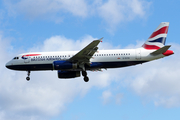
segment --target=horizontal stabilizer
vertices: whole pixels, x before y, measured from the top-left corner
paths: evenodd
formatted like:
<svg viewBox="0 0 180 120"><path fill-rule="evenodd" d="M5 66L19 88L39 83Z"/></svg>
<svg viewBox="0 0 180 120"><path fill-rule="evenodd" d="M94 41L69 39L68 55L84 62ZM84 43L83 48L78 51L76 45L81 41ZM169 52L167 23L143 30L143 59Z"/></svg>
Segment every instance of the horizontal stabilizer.
<svg viewBox="0 0 180 120"><path fill-rule="evenodd" d="M171 45L167 45L151 53L151 55L156 55L164 53L171 47Z"/></svg>

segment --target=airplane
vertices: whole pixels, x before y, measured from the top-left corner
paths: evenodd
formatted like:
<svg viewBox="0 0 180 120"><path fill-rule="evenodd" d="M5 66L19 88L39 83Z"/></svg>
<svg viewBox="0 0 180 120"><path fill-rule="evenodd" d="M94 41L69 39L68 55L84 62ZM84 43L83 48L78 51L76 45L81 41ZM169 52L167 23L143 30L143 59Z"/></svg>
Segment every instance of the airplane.
<svg viewBox="0 0 180 120"><path fill-rule="evenodd" d="M63 79L73 78L82 76L84 77L84 81L88 83L89 79L87 75L87 71L101 71L102 69L117 68L130 66L140 64L154 60L159 59L173 54L175 53L171 50L167 50L172 46L170 45L165 45L168 30L169 26L169 22L162 22L155 30L142 46L140 48L132 49L126 49L104 50L98 50L98 44L101 42L103 38L96 40L93 41L80 51L46 52L40 52L24 53L16 56L6 64L7 68L12 70L27 71L27 75L26 80L29 81L30 79L30 71L51 70L57 70L58 78Z"/></svg>

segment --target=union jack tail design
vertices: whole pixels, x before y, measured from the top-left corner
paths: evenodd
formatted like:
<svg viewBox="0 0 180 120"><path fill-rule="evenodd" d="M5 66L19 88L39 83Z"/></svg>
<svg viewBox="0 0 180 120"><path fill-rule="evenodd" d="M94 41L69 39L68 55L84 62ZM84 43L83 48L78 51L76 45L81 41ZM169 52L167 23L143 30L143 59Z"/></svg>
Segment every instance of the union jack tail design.
<svg viewBox="0 0 180 120"><path fill-rule="evenodd" d="M169 26L169 22L164 22L160 23L160 24L151 35L143 45L142 47L145 47L143 48L151 50L153 49L157 49L155 50L162 48L165 44L168 30Z"/></svg>

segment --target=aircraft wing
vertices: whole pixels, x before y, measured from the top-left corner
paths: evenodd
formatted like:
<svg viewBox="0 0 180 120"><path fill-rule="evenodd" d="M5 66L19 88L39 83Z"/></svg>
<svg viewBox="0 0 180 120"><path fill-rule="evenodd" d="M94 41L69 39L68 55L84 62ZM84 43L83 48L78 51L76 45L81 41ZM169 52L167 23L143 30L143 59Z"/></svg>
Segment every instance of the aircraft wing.
<svg viewBox="0 0 180 120"><path fill-rule="evenodd" d="M103 38L100 38L102 39L92 41L92 42L83 49L76 54L68 60L74 62L75 62L79 64L85 64L85 63L89 65L90 65L89 61L92 57L93 55L98 49L97 45L101 42Z"/></svg>

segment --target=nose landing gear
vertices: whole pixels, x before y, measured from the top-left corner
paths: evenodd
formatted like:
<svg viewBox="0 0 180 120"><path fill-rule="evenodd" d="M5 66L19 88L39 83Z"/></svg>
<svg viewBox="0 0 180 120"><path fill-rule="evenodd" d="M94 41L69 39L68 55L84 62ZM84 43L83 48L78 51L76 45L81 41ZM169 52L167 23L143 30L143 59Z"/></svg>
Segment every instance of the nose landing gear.
<svg viewBox="0 0 180 120"><path fill-rule="evenodd" d="M26 78L27 81L31 80L30 79L29 75L30 77L30 72L29 70L27 75L28 75Z"/></svg>
<svg viewBox="0 0 180 120"><path fill-rule="evenodd" d="M82 76L84 76L84 81L87 82L89 81L89 78L87 76L87 72L86 71L82 71Z"/></svg>

